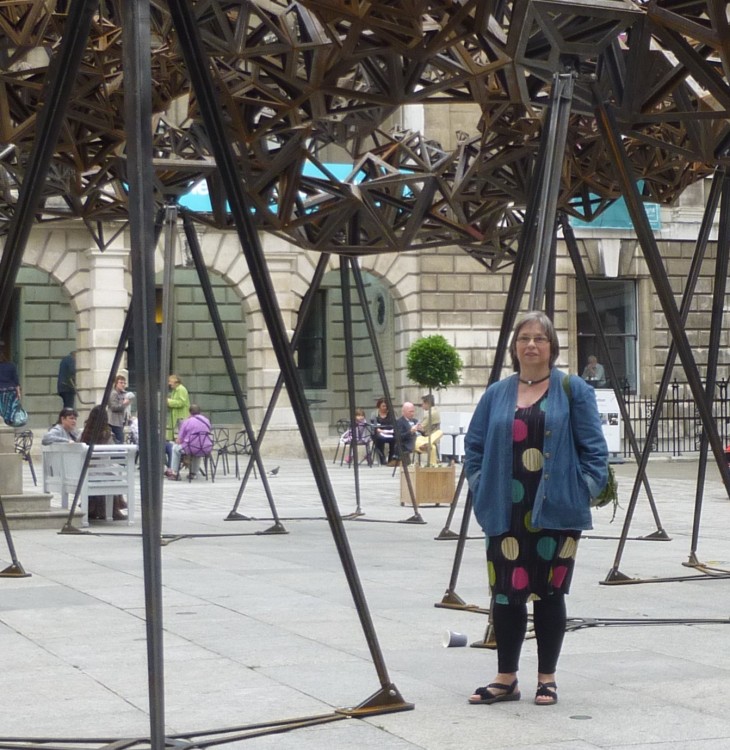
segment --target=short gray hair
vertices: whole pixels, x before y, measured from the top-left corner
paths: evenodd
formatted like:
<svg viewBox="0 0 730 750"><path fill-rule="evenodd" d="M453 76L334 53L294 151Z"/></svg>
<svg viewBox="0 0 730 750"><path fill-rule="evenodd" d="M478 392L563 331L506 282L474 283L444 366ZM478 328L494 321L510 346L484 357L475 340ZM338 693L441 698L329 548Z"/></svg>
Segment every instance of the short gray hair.
<svg viewBox="0 0 730 750"><path fill-rule="evenodd" d="M514 327L510 344L509 351L512 361L513 370L519 373L519 363L516 352L516 340L522 327L531 322L536 322L540 324L550 342L550 360L549 365L552 368L557 360L560 352L560 347L558 338L553 324L550 318L544 313L540 311L530 311L523 315L517 322Z"/></svg>

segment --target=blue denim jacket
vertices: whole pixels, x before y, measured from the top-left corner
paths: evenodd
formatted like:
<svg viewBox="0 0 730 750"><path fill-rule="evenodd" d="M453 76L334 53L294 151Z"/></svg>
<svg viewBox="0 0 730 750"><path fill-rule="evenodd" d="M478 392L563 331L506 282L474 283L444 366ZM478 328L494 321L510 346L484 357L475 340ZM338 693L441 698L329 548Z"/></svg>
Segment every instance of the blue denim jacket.
<svg viewBox="0 0 730 750"><path fill-rule="evenodd" d="M562 384L565 373L553 368L550 378L546 407L543 451L544 463L530 522L537 528L586 530L592 528L590 499L600 493L608 479L608 451L597 408L594 389L576 376L570 376L571 396L570 400ZM487 536L496 536L509 530L512 501L513 426L517 398L518 378L517 374L489 386L477 406L465 439L465 474L472 492L475 516Z"/></svg>

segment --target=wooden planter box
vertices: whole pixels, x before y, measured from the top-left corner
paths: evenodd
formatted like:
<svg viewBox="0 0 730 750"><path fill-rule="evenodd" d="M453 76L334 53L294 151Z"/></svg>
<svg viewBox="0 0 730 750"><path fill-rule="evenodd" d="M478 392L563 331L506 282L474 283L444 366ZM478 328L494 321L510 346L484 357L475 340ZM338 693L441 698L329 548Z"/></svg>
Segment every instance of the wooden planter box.
<svg viewBox="0 0 730 750"><path fill-rule="evenodd" d="M453 500L455 489L455 466L430 468L413 465L409 469L409 473L414 489L417 505L450 505ZM400 470L400 499L401 505L411 505L411 500L403 469Z"/></svg>

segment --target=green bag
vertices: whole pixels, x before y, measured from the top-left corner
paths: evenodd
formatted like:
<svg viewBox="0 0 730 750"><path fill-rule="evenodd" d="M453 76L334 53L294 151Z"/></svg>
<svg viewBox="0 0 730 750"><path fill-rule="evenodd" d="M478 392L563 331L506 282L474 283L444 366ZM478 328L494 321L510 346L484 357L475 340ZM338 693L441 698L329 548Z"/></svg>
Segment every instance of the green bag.
<svg viewBox="0 0 730 750"><path fill-rule="evenodd" d="M595 497L591 499L591 507L601 508L607 505L612 504L614 508L614 515L618 504L618 483L613 469L611 465L607 463L608 479L607 483L601 492ZM566 375L563 379L563 387L570 403L572 403L572 391L570 383L570 376Z"/></svg>
<svg viewBox="0 0 730 750"><path fill-rule="evenodd" d="M604 488L598 496L591 499L591 506L600 508L613 503L615 509L618 504L618 483L612 466L608 463L608 481Z"/></svg>

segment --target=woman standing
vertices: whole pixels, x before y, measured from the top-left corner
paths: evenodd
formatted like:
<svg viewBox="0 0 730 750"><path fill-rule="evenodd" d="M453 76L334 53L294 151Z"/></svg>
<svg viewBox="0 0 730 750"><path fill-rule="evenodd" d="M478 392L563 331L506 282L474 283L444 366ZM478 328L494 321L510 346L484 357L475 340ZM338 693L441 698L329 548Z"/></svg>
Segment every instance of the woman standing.
<svg viewBox="0 0 730 750"><path fill-rule="evenodd" d="M166 443L165 447L167 460L167 466L170 467L172 456L172 449L177 437L179 424L189 416L190 400L188 392L181 380L176 374L171 374L168 379L168 396L167 400L168 412L166 432Z"/></svg>
<svg viewBox="0 0 730 750"><path fill-rule="evenodd" d="M116 443L120 444L124 442L124 426L130 418L129 409L131 400L127 392L127 383L125 375L117 375L114 382L114 387L109 396L108 409L109 414L108 419L110 429Z"/></svg>
<svg viewBox="0 0 730 750"><path fill-rule="evenodd" d="M0 415L8 425L12 425L14 416L21 398L21 389L16 365L5 357L4 350L4 342L0 340Z"/></svg>
<svg viewBox="0 0 730 750"><path fill-rule="evenodd" d="M476 689L468 702L488 704L519 699L518 679L519 659L527 625L527 601L533 601L534 623L538 654L536 705L551 705L557 702L556 670L566 624L565 596L569 590L580 531L592 528L590 498L598 495L608 480L608 454L593 389L578 377L569 377L553 367L559 354L559 343L551 320L541 312L529 312L516 324L509 347L515 375L491 385L480 399L465 440L465 473L473 494L475 514L487 538L487 564L492 597L491 616L497 642L498 674L492 683Z"/></svg>

